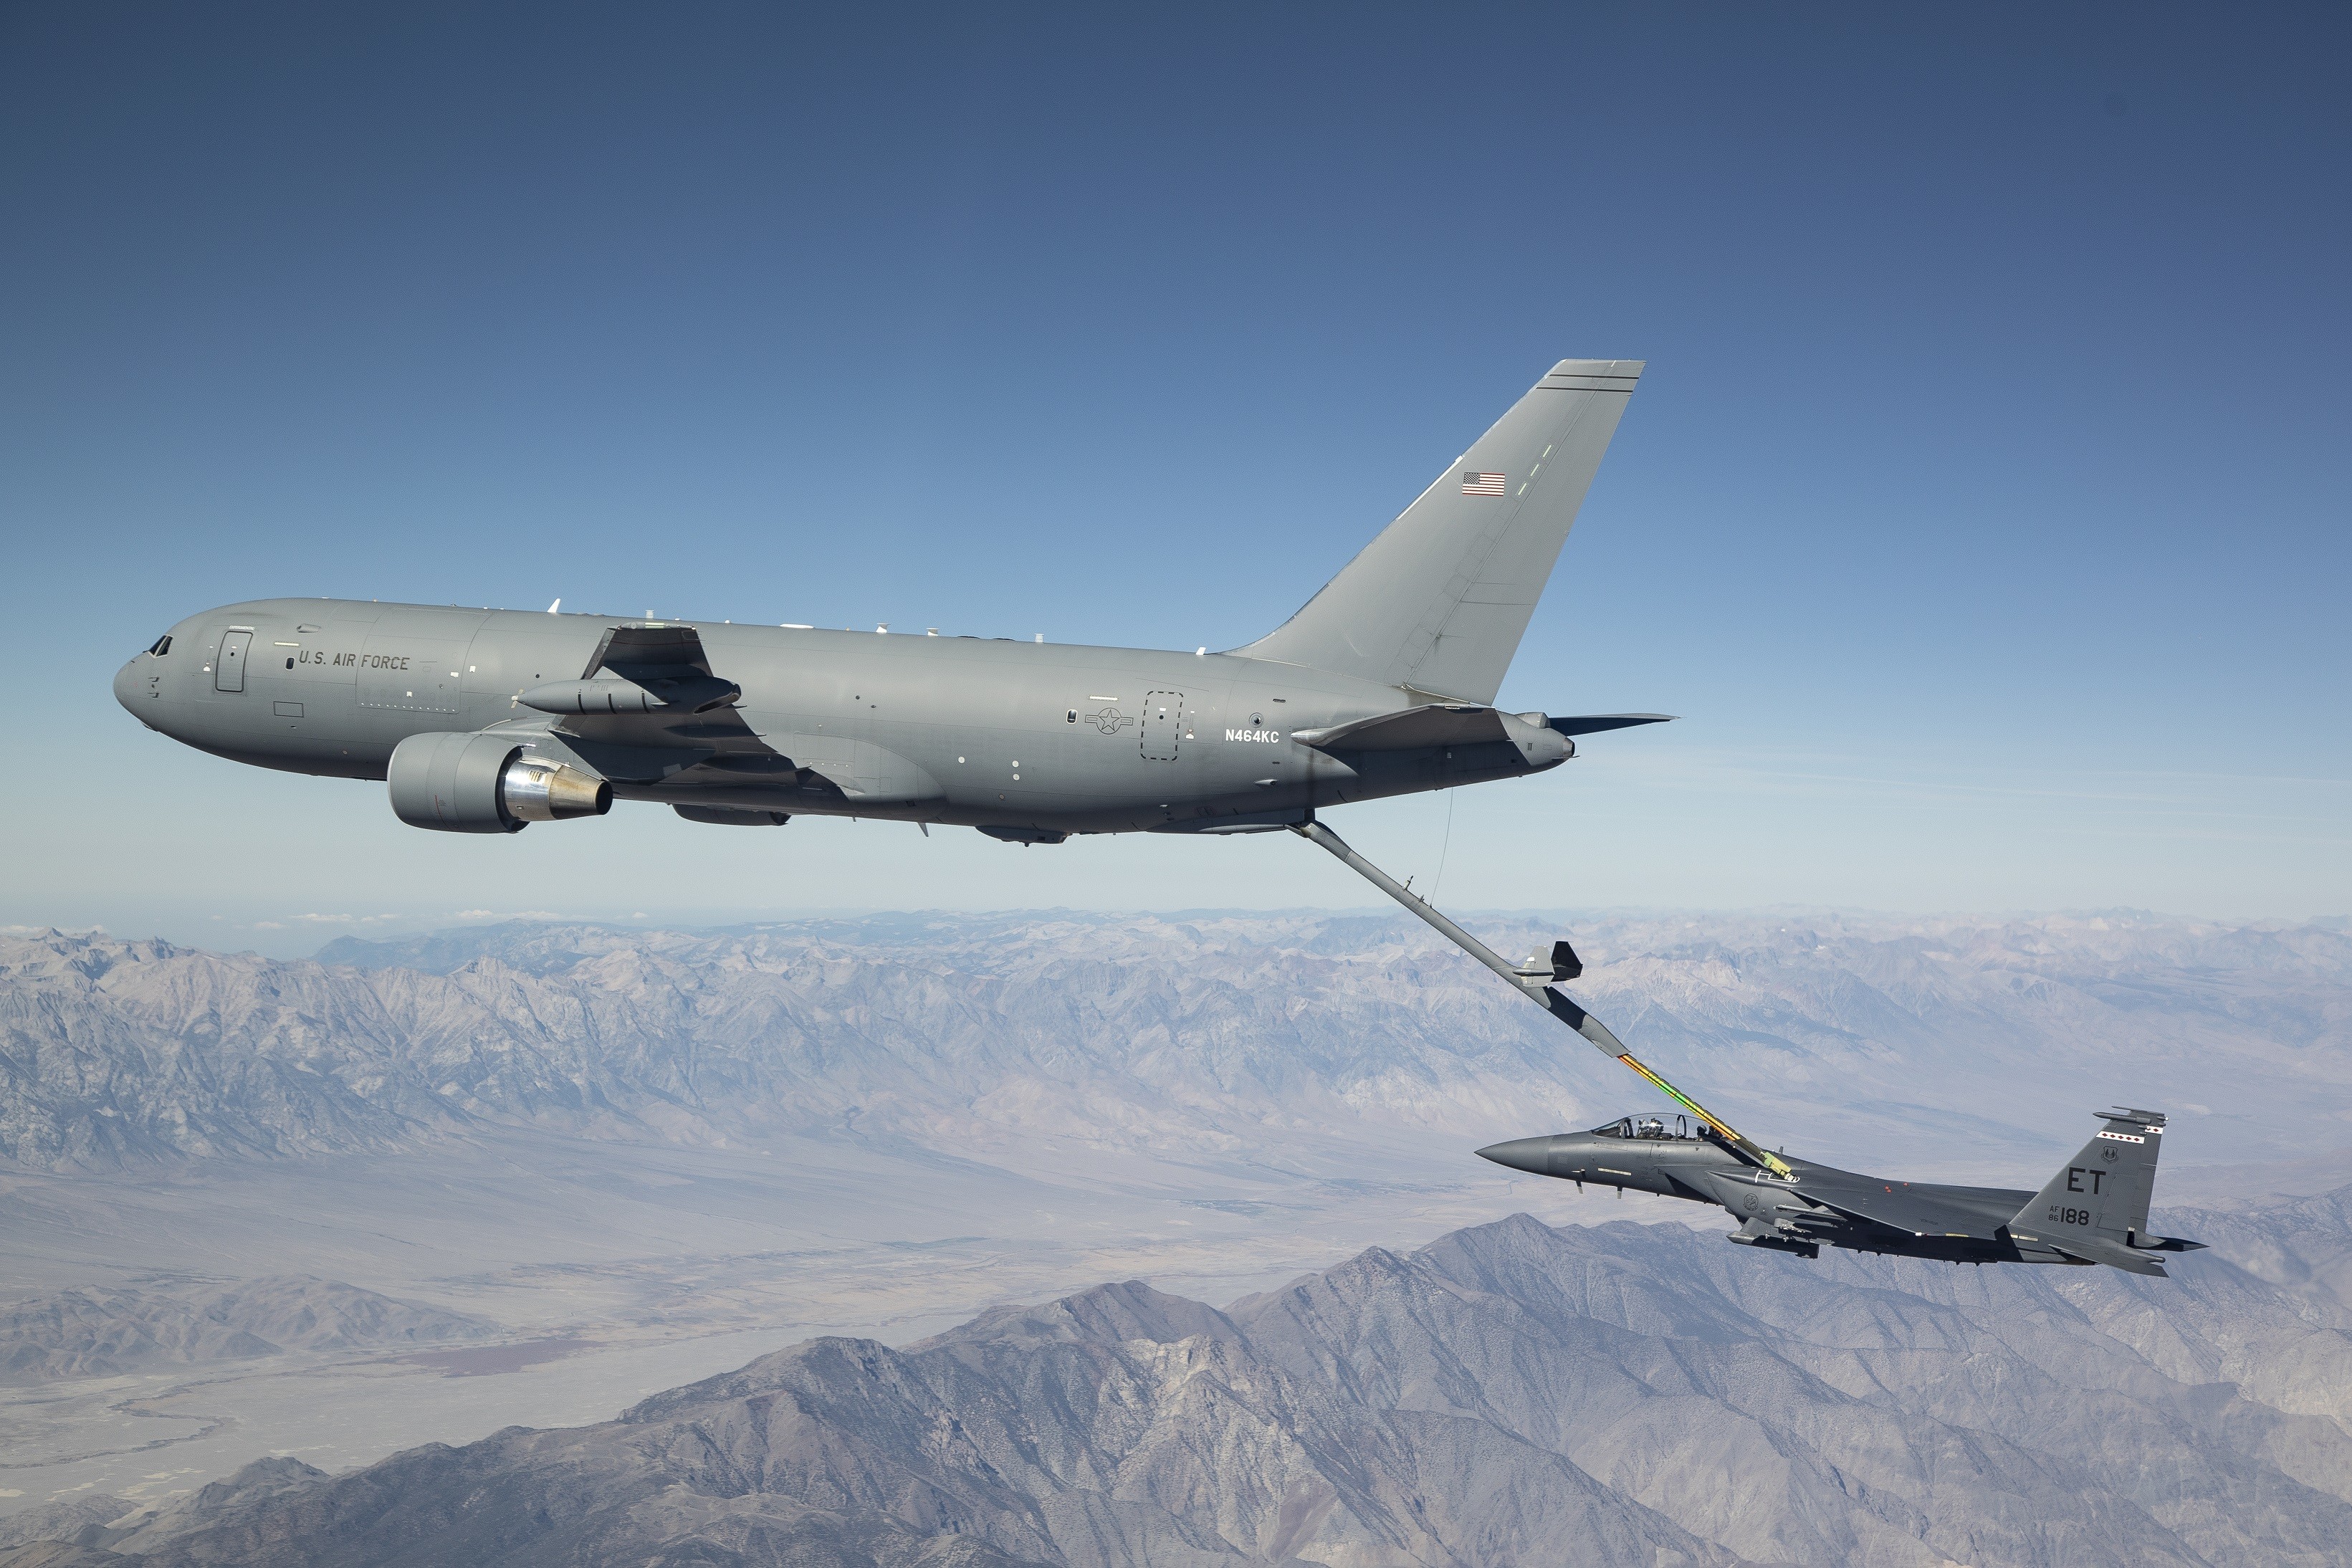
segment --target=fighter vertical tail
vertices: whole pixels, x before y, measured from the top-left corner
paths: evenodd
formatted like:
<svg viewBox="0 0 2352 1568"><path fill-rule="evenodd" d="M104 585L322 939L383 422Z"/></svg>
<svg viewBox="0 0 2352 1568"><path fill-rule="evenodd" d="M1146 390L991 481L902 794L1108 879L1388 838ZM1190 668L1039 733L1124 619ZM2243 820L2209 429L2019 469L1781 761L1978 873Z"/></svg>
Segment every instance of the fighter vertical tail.
<svg viewBox="0 0 2352 1568"><path fill-rule="evenodd" d="M2023 1250L2047 1249L2088 1262L2105 1263L2137 1273L2163 1277L2166 1271L2152 1252L2193 1250L2202 1244L2148 1235L2147 1216L2166 1118L2162 1113L2126 1109L2107 1112L2102 1129L2009 1223L2011 1237Z"/></svg>

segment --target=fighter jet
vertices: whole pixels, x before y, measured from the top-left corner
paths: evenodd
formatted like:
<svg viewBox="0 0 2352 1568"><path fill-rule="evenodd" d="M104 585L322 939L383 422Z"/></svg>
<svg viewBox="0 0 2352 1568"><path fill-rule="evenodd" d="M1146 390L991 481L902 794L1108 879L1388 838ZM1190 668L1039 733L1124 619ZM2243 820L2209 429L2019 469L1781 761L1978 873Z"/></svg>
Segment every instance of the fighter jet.
<svg viewBox="0 0 2352 1568"><path fill-rule="evenodd" d="M2137 1108L2106 1111L2101 1131L2039 1192L1906 1182L1845 1171L1764 1148L1633 1055L1604 1023L1557 987L1581 977L1585 966L1567 940L1514 964L1358 854L1325 825L1310 821L1291 829L1337 857L1600 1051L1629 1068L1681 1108L1674 1116L1626 1116L1584 1132L1528 1137L1477 1150L1489 1162L1537 1175L1654 1194L1720 1205L1741 1224L1729 1241L1816 1259L1821 1247L1970 1263L2106 1264L2131 1273L2166 1277L2159 1255L2201 1249L2203 1243L2149 1234L2147 1222L2166 1116Z"/></svg>
<svg viewBox="0 0 2352 1568"><path fill-rule="evenodd" d="M1005 842L1053 845L1078 833L1273 831L1311 823L1318 808L1539 773L1574 756L1578 736L1664 720L1653 712L1562 717L1493 707L1506 671L1643 366L1638 360L1559 362L1287 623L1231 651L1164 651L614 616L394 605L347 599L264 598L206 610L175 625L116 675L117 699L149 728L205 752L264 768L387 783L392 809L418 828L488 835L606 814L614 799L662 802L692 823L775 826L802 813L964 825Z"/></svg>
<svg viewBox="0 0 2352 1568"><path fill-rule="evenodd" d="M1529 1173L1717 1205L1740 1223L1730 1242L1816 1258L1821 1247L1974 1264L2002 1262L2112 1266L2132 1273L2166 1277L2160 1255L2202 1248L2202 1243L2149 1234L2147 1217L2166 1116L2157 1112L2126 1108L2104 1112L2102 1129L2039 1191L1924 1184L1865 1175L1759 1150L1705 1112L1624 1117L1583 1132L1522 1138L1478 1150L1490 1162Z"/></svg>

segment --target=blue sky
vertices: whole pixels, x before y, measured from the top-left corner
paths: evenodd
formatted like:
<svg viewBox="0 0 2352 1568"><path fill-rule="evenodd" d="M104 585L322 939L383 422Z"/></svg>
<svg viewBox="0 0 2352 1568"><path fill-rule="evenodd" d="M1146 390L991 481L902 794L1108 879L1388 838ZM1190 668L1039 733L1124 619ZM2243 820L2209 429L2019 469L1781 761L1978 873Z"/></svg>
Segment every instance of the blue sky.
<svg viewBox="0 0 2352 1568"><path fill-rule="evenodd" d="M1831 905L1924 910L2116 907L2281 918L2352 912L2347 321L2352 132L2341 9L1706 7L908 7L790 16L774 7L0 7L0 555L18 629L0 918L293 951L355 925L438 924L471 910L719 920L815 909L1359 905L1363 890L1299 844L1122 839L1024 852L969 834L803 819L756 838L642 807L491 845L401 828L374 787L244 771L141 731L107 696L113 668L175 617L219 601L284 593L921 628L1186 648L1243 643L1285 617L1557 357L1640 356L1651 364L1503 694L1509 706L1678 712L1539 779L1473 790L1444 796L1358 808L1340 829L1463 907Z"/></svg>

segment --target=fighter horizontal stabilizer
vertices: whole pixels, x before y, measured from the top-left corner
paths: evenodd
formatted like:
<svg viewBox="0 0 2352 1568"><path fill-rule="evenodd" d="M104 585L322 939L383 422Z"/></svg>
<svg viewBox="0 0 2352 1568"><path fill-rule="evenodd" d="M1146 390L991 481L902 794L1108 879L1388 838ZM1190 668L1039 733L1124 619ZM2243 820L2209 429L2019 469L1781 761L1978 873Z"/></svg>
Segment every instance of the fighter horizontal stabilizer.
<svg viewBox="0 0 2352 1568"><path fill-rule="evenodd" d="M2183 1252L2207 1249L2207 1244L2183 1238L2165 1237L2139 1237L2132 1243L2137 1250L2171 1252Z"/></svg>
<svg viewBox="0 0 2352 1568"><path fill-rule="evenodd" d="M2053 1244L2053 1250L2087 1263L2105 1264L2134 1274L2160 1278L2169 1278L2160 1259L2141 1249L2097 1237L2080 1237Z"/></svg>

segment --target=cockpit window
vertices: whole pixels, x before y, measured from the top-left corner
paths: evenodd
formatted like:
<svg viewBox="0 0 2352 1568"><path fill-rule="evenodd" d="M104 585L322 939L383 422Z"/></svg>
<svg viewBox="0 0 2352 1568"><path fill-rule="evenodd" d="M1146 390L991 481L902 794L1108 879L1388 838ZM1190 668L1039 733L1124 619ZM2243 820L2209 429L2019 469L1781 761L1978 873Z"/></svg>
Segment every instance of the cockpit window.
<svg viewBox="0 0 2352 1568"><path fill-rule="evenodd" d="M173 638L167 634L158 638L146 652L159 658L168 655L171 649Z"/></svg>
<svg viewBox="0 0 2352 1568"><path fill-rule="evenodd" d="M1664 1118L1656 1116L1624 1117L1590 1131L1591 1135L1629 1139L1688 1139L1691 1135L1686 1117L1677 1116L1671 1129Z"/></svg>

